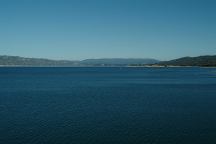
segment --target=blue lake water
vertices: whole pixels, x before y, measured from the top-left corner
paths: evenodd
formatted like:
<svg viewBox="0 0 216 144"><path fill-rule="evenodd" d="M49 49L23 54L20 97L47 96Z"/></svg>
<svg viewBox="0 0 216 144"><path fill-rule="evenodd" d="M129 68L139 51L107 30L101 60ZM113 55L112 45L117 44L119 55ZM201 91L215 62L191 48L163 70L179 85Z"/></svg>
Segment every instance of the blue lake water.
<svg viewBox="0 0 216 144"><path fill-rule="evenodd" d="M111 68L0 68L0 143L3 144L216 144L216 69L212 68L122 68Z"/></svg>

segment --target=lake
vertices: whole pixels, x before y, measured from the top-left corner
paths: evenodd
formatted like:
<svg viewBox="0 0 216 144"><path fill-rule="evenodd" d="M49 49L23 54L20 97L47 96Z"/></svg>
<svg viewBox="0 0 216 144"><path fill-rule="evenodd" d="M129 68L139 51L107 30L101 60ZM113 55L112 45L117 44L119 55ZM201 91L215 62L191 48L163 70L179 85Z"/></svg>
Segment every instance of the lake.
<svg viewBox="0 0 216 144"><path fill-rule="evenodd" d="M111 67L88 67L66 68L23 68L19 67L15 68L8 68L0 67L0 143L3 144L194 144L216 144L216 69L212 68L175 68Z"/></svg>

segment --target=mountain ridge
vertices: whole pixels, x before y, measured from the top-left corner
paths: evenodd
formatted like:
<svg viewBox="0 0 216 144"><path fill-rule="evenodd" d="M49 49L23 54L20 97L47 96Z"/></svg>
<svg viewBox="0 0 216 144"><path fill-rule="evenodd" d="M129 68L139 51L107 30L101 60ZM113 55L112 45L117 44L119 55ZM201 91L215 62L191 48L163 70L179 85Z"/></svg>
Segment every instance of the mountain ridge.
<svg viewBox="0 0 216 144"><path fill-rule="evenodd" d="M54 67L61 67L92 66L165 66L163 67L170 66L189 66L210 67L216 67L216 55L208 55L193 57L184 57L168 61L160 61L155 59L147 58L107 58L91 59L87 59L78 61L66 60L54 60L42 58L29 58L17 56L14 56L0 55L0 66L23 66Z"/></svg>
<svg viewBox="0 0 216 144"><path fill-rule="evenodd" d="M157 65L164 66L192 66L209 67L215 67L216 65L216 55L206 55L202 56L192 57L187 56L189 57L183 57L181 58L168 61L164 61L157 63Z"/></svg>
<svg viewBox="0 0 216 144"><path fill-rule="evenodd" d="M55 60L40 58L29 58L17 56L14 56L0 55L0 65L3 66L49 66L64 67L85 66L127 66L133 64L153 64L160 61L154 59L144 58L111 58L93 59L87 59L79 61L63 60Z"/></svg>
<svg viewBox="0 0 216 144"><path fill-rule="evenodd" d="M153 64L159 62L159 60L148 58L101 58L99 59L86 59L81 61L81 64L88 65L105 65L103 66L117 65L121 66L125 65L140 64Z"/></svg>

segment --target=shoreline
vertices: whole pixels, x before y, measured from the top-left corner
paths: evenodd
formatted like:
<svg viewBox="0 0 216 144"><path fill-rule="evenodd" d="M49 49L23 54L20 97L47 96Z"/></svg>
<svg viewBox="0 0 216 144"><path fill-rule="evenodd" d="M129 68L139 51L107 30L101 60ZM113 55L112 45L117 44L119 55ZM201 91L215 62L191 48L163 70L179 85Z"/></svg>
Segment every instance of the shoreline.
<svg viewBox="0 0 216 144"><path fill-rule="evenodd" d="M122 67L133 68L216 68L216 66L211 66L213 67L209 66L210 67L206 66L161 66L157 65L149 66L148 65L144 66L31 66L15 65L0 65L0 68L81 68L85 67L92 68L90 67L95 68L95 67L98 68L106 68L104 67L108 68L111 67L109 68L117 67L124 68Z"/></svg>

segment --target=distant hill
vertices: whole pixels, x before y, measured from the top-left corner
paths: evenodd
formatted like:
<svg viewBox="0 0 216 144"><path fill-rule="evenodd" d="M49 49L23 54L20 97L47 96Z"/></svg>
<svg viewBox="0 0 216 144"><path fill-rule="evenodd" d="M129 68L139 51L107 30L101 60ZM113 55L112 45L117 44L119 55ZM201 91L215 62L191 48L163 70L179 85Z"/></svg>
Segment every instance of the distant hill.
<svg viewBox="0 0 216 144"><path fill-rule="evenodd" d="M27 58L16 56L0 56L0 66L74 66L78 63L76 61L72 61L56 60L43 59L37 58Z"/></svg>
<svg viewBox="0 0 216 144"><path fill-rule="evenodd" d="M185 57L169 61L167 61L159 62L158 65L167 66L197 66L208 67L212 67L216 66L216 56L201 56L197 57Z"/></svg>
<svg viewBox="0 0 216 144"><path fill-rule="evenodd" d="M158 60L152 59L143 59L139 58L141 59L129 58L106 58L102 59L87 59L80 62L81 64L86 65L104 66L126 66L135 64L139 65L140 64L153 64L159 62Z"/></svg>
<svg viewBox="0 0 216 144"><path fill-rule="evenodd" d="M0 66L55 66L60 67L67 66L65 67L80 66L127 66L133 64L152 64L158 62L160 62L159 61L152 59L123 59L119 58L107 59L88 59L80 61L59 60L42 59L38 58L27 58L16 56L0 56Z"/></svg>
<svg viewBox="0 0 216 144"><path fill-rule="evenodd" d="M146 59L120 58L114 58L94 59L88 59L80 61L60 60L55 60L36 58L27 58L16 56L0 56L0 66L43 66L47 67L51 66L58 67L63 67L84 66L147 66L151 65L166 66L193 66L212 67L216 67L216 55L214 56L209 56L189 57L185 57L168 61L163 61L161 62L157 60L153 59Z"/></svg>

